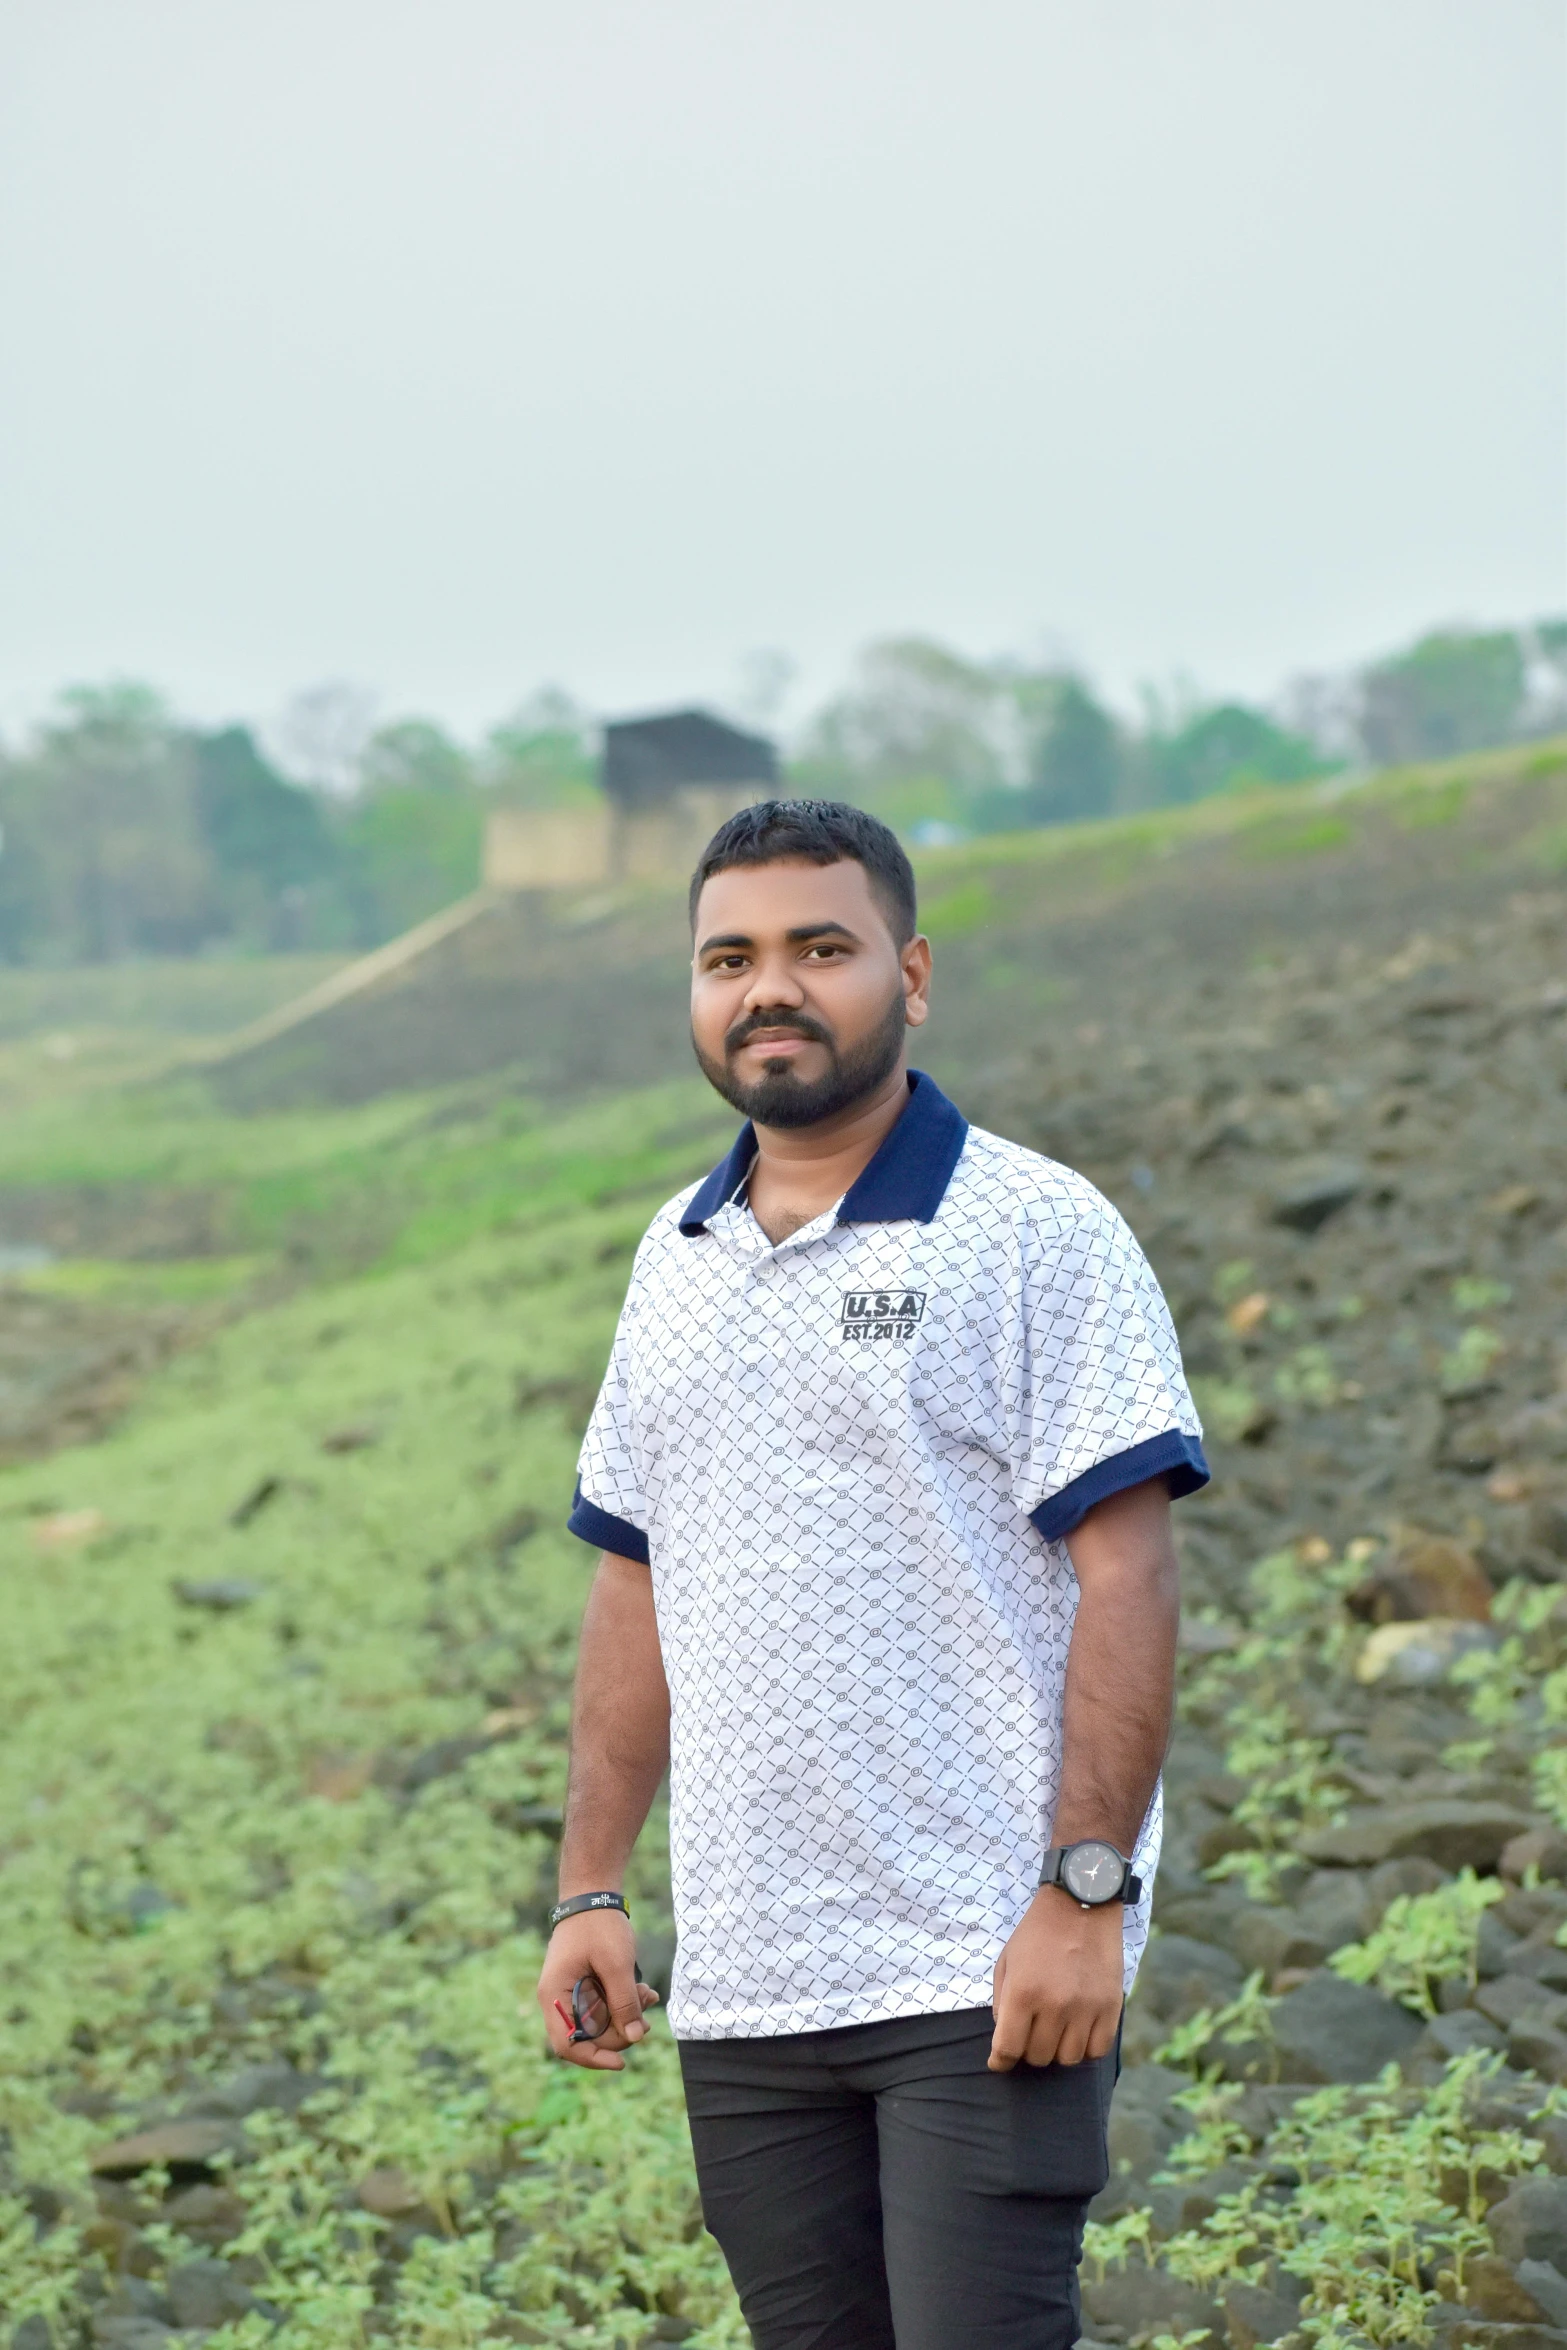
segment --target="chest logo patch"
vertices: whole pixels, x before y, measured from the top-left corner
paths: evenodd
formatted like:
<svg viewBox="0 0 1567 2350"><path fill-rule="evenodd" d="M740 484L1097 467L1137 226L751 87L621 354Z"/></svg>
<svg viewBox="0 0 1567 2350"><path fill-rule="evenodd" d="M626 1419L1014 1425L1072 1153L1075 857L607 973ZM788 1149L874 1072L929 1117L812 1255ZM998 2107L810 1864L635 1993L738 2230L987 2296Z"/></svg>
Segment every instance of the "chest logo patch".
<svg viewBox="0 0 1567 2350"><path fill-rule="evenodd" d="M927 1292L904 1289L845 1292L842 1307L841 1334L844 1341L907 1339L913 1335L925 1311Z"/></svg>

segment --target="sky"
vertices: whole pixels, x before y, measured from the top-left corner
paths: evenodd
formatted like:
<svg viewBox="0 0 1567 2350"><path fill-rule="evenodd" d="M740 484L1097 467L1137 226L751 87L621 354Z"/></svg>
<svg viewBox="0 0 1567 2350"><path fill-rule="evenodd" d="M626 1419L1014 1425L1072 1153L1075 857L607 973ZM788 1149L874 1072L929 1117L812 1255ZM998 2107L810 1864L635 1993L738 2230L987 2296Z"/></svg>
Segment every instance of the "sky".
<svg viewBox="0 0 1567 2350"><path fill-rule="evenodd" d="M1294 671L1341 668L1444 620L1511 622L1567 606L1567 17L1557 0L572 0L568 0L10 0L0 17L0 729L13 734L69 679L145 676L198 719L263 718L325 678L473 732L552 679L603 713L737 697L748 658L777 648L798 665L790 714L831 689L868 639L927 632L971 653L1069 656L1122 701L1148 680L1264 697Z"/></svg>

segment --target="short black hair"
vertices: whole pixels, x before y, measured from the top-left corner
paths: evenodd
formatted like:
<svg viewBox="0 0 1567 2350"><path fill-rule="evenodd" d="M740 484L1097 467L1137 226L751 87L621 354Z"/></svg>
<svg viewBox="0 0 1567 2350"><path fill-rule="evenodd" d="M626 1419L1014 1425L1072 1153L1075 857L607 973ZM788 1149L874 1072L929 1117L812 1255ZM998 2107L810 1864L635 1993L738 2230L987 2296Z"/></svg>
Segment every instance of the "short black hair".
<svg viewBox="0 0 1567 2350"><path fill-rule="evenodd" d="M698 897L706 880L725 870L798 859L824 865L845 861L860 862L900 949L915 935L917 924L916 886L910 860L892 829L868 812L844 803L820 799L761 800L730 817L707 843L691 880L688 906L694 933Z"/></svg>

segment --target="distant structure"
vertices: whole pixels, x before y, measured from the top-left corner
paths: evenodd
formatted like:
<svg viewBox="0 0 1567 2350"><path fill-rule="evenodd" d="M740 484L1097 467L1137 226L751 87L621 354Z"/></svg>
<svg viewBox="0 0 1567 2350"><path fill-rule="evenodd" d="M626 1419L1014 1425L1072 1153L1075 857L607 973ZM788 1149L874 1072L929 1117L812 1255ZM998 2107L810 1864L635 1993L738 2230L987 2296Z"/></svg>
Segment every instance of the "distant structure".
<svg viewBox="0 0 1567 2350"><path fill-rule="evenodd" d="M482 878L489 888L508 890L569 888L634 879L685 878L706 840L729 815L778 789L778 761L774 743L694 709L607 724L600 764L601 798L598 804L549 810L498 810L488 818Z"/></svg>

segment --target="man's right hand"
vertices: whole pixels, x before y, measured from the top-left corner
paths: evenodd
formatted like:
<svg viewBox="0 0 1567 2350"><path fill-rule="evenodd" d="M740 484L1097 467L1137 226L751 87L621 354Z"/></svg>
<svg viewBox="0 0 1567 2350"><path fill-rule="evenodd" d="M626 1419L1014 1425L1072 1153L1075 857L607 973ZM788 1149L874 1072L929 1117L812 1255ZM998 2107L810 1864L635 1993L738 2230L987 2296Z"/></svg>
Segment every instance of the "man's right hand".
<svg viewBox="0 0 1567 2350"><path fill-rule="evenodd" d="M635 1979L635 1940L628 1918L614 1910L585 1911L562 1921L550 1939L536 1993L554 2055L588 2069L624 2070L624 2049L646 2036L643 2012L658 2001L658 1993ZM595 1974L604 1988L610 2016L609 2027L594 2040L571 2043L572 1990L579 1979Z"/></svg>

